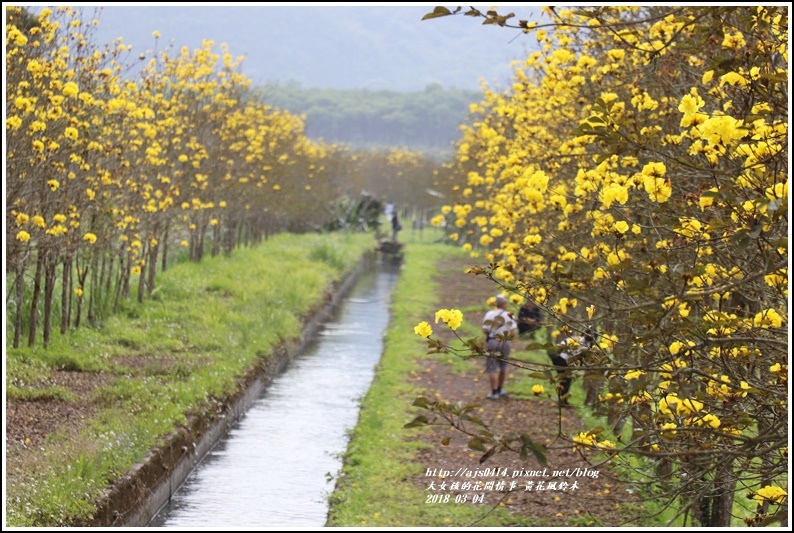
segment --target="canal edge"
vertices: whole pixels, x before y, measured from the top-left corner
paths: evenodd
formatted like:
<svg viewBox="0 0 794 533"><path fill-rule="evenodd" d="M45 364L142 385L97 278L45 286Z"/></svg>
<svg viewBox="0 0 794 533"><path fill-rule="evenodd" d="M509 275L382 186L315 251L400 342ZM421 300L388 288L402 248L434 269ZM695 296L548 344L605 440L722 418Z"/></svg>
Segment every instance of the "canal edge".
<svg viewBox="0 0 794 533"><path fill-rule="evenodd" d="M316 338L321 324L331 317L343 299L363 273L374 265L378 254L373 250L365 253L354 268L343 279L341 283L334 283L328 289L324 302L309 314L303 325L300 338L274 347L268 357L262 358L238 381L239 387L233 395L217 401L215 409L189 417L186 423L167 436L163 445L150 451L142 462L134 466L123 476L112 483L97 503L97 509L87 526L145 527L171 498L195 467L240 418L244 415L253 403L285 367L291 359L303 350Z"/></svg>

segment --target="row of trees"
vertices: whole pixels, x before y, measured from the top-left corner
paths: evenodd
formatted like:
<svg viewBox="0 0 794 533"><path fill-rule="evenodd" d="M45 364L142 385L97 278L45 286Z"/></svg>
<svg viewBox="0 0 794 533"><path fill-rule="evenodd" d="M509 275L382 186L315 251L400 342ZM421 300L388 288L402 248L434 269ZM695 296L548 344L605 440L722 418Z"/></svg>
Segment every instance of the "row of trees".
<svg viewBox="0 0 794 533"><path fill-rule="evenodd" d="M307 133L312 138L322 138L329 142L341 142L360 148L380 148L402 146L414 150L448 155L459 134L458 128L465 118L470 106L478 101L480 94L476 91L444 88L437 84L428 85L424 91L409 92L302 88L297 82L289 82L284 85L261 89L265 102L297 114L306 115Z"/></svg>
<svg viewBox="0 0 794 533"><path fill-rule="evenodd" d="M215 255L259 240L280 229L303 231L320 227L333 216L328 204L351 187L350 179L359 158L347 148L310 141L299 117L260 102L240 68L241 60L208 39L196 50L155 47L153 55L137 54L120 39L103 47L91 41L96 20L83 20L86 12L70 8L44 9L36 16L21 8L7 7L6 209L6 274L12 281L7 299L14 348L19 346L26 329L29 345L34 345L41 326L45 347L50 340L55 306L60 303L60 332L80 326L84 313L89 321L115 309L134 290L139 301L153 291L158 264L164 270L174 246L183 246L191 259L200 261L205 252ZM143 62L144 66L130 76L131 65Z"/></svg>
<svg viewBox="0 0 794 533"><path fill-rule="evenodd" d="M450 170L445 168L432 157L422 152L400 148L393 148L389 150L356 151L352 152L351 159L346 185L351 193L358 190L365 190L402 208L411 208L420 211L437 211L444 199L453 195L455 186L450 180Z"/></svg>
<svg viewBox="0 0 794 533"><path fill-rule="evenodd" d="M467 14L501 26L515 26L534 36L542 49L516 68L512 89L503 93L487 91L458 144L454 167L462 193L445 210L456 239L484 250L490 266L473 268L512 291L538 302L554 318L556 341L596 327L598 343L573 362L578 375L597 385L592 401L612 412L611 422L631 420L633 437L619 443L597 428L570 437L579 449L606 452L606 461L629 466L640 464L650 494L682 502L680 514L688 513L704 526L729 526L734 498L755 498L758 514L747 523L762 524L784 519L788 460L788 12L786 7L692 7L602 7L573 10L548 8L544 22L516 21L512 15L470 10ZM437 8L430 18L452 14L444 8Z"/></svg>

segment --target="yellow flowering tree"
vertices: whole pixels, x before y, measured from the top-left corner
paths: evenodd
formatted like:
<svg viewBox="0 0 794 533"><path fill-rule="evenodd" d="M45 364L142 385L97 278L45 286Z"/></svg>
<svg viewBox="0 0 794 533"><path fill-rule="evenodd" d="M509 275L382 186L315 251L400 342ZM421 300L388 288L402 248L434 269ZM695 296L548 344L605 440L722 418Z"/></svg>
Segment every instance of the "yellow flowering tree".
<svg viewBox="0 0 794 533"><path fill-rule="evenodd" d="M136 280L138 301L153 291L157 269L167 267L169 244L184 243L192 260L200 260L207 249L212 255L265 238L270 232L319 226L327 199L336 196L339 187L328 169L339 151L305 138L302 119L259 103L250 90L250 80L238 72L242 58L232 56L226 47L206 39L198 49L159 46L159 33L154 32L154 53L135 54L120 38L101 48L90 39L97 22L88 9L44 8L34 15L20 7L7 7L7 82L6 135L8 150L6 170L6 272L12 274L13 346L18 347L25 327L32 346L41 327L45 346L49 341L54 306L61 301L61 333L80 325L84 314L92 324L130 295ZM132 61L143 64L138 75L128 75Z"/></svg>
<svg viewBox="0 0 794 533"><path fill-rule="evenodd" d="M350 188L350 194L358 194L361 190L373 194L385 202L390 202L400 209L413 209L418 212L411 215L422 217L424 213L441 207L439 196L448 196L452 191L451 185L443 179L443 169L441 164L429 156L420 152L403 148L393 148L389 150L366 151L360 150L350 150L347 173L349 177L345 184Z"/></svg>
<svg viewBox="0 0 794 533"><path fill-rule="evenodd" d="M530 22L492 12L468 11L489 23L520 28L538 42L539 49L516 67L512 86L500 92L486 87L482 104L475 105L457 149L455 168L461 193L446 209L455 227L490 265L471 269L540 304L554 320L553 339L597 328L597 344L576 360L577 372L588 375L589 404L607 407L614 430L629 420L634 436L607 459L626 466L629 453L645 457L650 465L642 474L657 478L660 496L680 498L683 510L706 526L729 526L734 495L781 482L787 465L788 261L788 12L780 7L604 7L583 9L547 9L548 21ZM774 498L763 498L754 523L782 517ZM600 450L598 433L588 433L576 446Z"/></svg>

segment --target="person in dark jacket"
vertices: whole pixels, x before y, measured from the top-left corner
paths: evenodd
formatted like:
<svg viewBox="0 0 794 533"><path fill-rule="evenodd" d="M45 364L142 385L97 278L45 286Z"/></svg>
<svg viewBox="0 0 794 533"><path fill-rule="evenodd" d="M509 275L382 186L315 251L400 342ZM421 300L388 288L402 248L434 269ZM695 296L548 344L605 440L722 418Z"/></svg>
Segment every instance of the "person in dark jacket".
<svg viewBox="0 0 794 533"><path fill-rule="evenodd" d="M519 336L528 336L533 335L540 327L542 317L540 308L533 301L528 299L522 307L520 308L517 319Z"/></svg>
<svg viewBox="0 0 794 533"><path fill-rule="evenodd" d="M589 349L594 345L595 337L593 330L589 327L585 330L583 335L571 336L566 338L559 343L556 349L549 349L548 354L557 371L559 383L558 388L558 397L560 406L565 407L570 407L568 400L568 395L573 379L568 370L569 364L569 359L580 354Z"/></svg>
<svg viewBox="0 0 794 533"><path fill-rule="evenodd" d="M393 242L397 242L397 236L398 232L402 229L402 227L399 221L396 209L395 209L392 215L391 222L392 226L393 238Z"/></svg>

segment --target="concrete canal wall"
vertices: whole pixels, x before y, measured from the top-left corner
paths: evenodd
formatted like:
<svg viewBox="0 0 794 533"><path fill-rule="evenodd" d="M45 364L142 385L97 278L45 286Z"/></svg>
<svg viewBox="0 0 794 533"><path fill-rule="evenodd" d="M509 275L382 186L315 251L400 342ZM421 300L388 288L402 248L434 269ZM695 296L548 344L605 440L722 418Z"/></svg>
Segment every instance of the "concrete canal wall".
<svg viewBox="0 0 794 533"><path fill-rule="evenodd" d="M137 465L112 485L98 503L98 509L88 526L145 527L162 506L166 504L198 463L244 414L252 404L295 355L299 354L317 335L320 325L329 318L362 274L373 267L376 259L375 253L370 253L363 258L353 272L349 273L343 281L330 289L324 302L305 322L300 339L280 345L269 355L260 359L259 363L240 379L238 391L231 397L217 400L210 410L199 415L191 416L184 425L165 438L164 444L150 452L142 463Z"/></svg>

